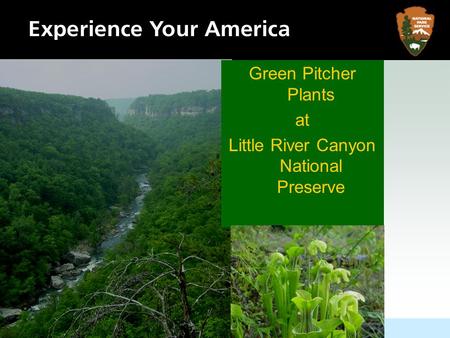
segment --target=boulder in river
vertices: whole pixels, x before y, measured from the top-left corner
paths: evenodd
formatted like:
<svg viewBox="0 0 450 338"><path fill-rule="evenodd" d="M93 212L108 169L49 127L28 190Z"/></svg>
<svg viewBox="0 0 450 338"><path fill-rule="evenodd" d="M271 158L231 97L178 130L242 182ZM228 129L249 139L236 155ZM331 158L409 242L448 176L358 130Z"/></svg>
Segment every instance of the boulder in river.
<svg viewBox="0 0 450 338"><path fill-rule="evenodd" d="M61 274L62 277L67 278L72 278L76 277L82 273L83 272L79 269L71 269L73 270L63 271Z"/></svg>
<svg viewBox="0 0 450 338"><path fill-rule="evenodd" d="M67 255L67 260L71 263L72 263L76 266L83 265L89 263L91 259L91 256L85 253L78 252L74 251L70 251Z"/></svg>
<svg viewBox="0 0 450 338"><path fill-rule="evenodd" d="M62 289L64 287L65 283L63 279L59 276L51 276L51 286L56 289Z"/></svg>
<svg viewBox="0 0 450 338"><path fill-rule="evenodd" d="M55 268L55 272L59 274L61 274L61 273L75 269L75 268L74 264L70 263L65 263L67 264L64 264Z"/></svg>
<svg viewBox="0 0 450 338"><path fill-rule="evenodd" d="M16 322L19 318L19 317L22 312L22 310L17 308L0 308L0 316L2 317L5 324L10 324Z"/></svg>

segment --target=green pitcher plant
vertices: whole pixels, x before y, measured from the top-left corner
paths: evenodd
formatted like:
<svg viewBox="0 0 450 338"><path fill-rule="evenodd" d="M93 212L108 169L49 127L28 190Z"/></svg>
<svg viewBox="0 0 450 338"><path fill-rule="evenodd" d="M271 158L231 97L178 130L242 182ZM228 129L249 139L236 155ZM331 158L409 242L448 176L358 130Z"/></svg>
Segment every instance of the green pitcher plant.
<svg viewBox="0 0 450 338"><path fill-rule="evenodd" d="M360 338L362 325L364 320L358 309L358 303L366 301L360 293L341 289L350 279L350 271L342 268L335 268L332 264L321 258L327 249L327 244L320 240L314 240L305 248L292 243L286 246L285 254L278 252L272 253L269 258L264 273L258 275L256 283L268 327L259 328L258 332L265 332L267 337L288 338L296 337L311 338ZM233 334L236 337L245 337L244 330L241 321L248 322L235 303L232 307ZM239 315L235 315L238 308Z"/></svg>

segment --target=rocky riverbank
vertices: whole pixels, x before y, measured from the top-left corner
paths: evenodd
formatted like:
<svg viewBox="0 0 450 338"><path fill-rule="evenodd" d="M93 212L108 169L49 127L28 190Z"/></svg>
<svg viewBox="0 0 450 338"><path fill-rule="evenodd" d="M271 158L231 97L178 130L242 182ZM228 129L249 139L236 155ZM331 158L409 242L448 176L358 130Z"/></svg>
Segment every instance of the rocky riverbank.
<svg viewBox="0 0 450 338"><path fill-rule="evenodd" d="M65 257L66 263L55 267L53 270L53 274L51 277L51 287L58 290L63 288L66 284L65 279L75 279L83 273L83 268L87 267L92 258L89 253L85 252L70 251Z"/></svg>

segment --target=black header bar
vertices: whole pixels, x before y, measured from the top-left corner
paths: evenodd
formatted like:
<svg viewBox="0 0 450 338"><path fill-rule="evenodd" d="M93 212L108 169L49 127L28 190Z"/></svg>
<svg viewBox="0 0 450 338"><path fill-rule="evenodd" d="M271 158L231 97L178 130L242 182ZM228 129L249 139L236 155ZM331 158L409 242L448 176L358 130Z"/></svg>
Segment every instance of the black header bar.
<svg viewBox="0 0 450 338"><path fill-rule="evenodd" d="M450 17L448 1L389 1L384 4L380 2L333 2L317 1L308 5L299 2L291 8L288 2L273 3L270 7L262 5L250 11L243 11L231 4L219 3L224 10L203 14L207 9L180 8L174 3L170 9L143 9L130 3L116 7L111 5L98 11L84 6L77 7L76 3L58 12L45 10L41 7L34 10L27 7L14 10L3 11L0 23L0 38L2 58L24 59L95 58L120 59L124 58L173 59L193 58L200 59L449 59ZM421 6L435 16L433 32L426 46L418 56L411 55L400 40L397 27L396 14L411 6Z"/></svg>

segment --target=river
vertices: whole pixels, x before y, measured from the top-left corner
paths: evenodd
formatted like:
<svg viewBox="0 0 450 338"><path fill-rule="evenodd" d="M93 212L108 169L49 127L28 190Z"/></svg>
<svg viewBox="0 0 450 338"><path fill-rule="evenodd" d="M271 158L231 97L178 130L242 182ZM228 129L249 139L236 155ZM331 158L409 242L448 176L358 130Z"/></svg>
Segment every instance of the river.
<svg viewBox="0 0 450 338"><path fill-rule="evenodd" d="M105 251L112 248L125 239L126 235L134 226L144 204L145 195L152 189L145 174L141 174L136 177L136 181L139 187L139 193L137 196L125 211L120 212L119 220L118 221L114 228L97 247L92 255L89 263L80 269L81 273L74 278L63 278L66 286L71 288L77 285L82 280L85 273L93 270L103 262ZM30 307L31 312L39 311L47 305L52 296L62 292L63 289L57 290L50 288L45 290L38 300L38 303Z"/></svg>

